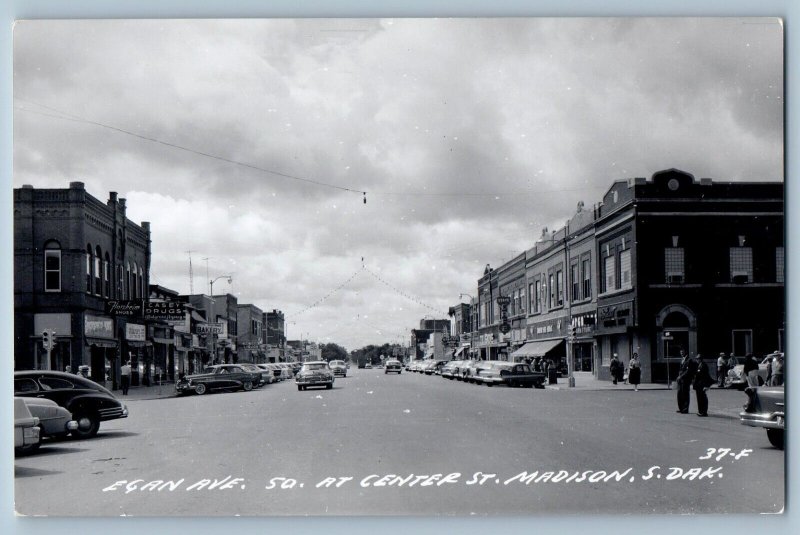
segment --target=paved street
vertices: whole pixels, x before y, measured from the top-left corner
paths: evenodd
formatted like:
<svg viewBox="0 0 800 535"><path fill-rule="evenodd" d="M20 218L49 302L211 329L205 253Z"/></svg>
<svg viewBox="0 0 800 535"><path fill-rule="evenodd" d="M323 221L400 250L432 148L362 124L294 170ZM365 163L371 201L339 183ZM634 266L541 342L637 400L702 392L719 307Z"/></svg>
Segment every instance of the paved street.
<svg viewBox="0 0 800 535"><path fill-rule="evenodd" d="M540 390L477 386L419 374L385 375L382 370L352 370L347 378L337 379L333 390L317 389L299 392L291 381L252 391L157 399L128 399L130 418L103 423L96 439L48 444L36 455L16 459L16 505L18 513L57 515L347 515L368 514L477 515L541 513L780 512L784 502L784 454L770 446L763 431L745 427L730 416L745 398L741 392L711 390L711 418L675 414L674 390Z"/></svg>

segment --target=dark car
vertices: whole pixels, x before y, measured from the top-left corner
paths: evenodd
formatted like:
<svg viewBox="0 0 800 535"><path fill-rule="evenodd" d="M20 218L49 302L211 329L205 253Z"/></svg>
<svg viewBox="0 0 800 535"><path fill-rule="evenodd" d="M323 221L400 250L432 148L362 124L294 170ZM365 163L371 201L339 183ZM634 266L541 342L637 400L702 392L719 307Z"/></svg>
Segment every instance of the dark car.
<svg viewBox="0 0 800 535"><path fill-rule="evenodd" d="M328 389L332 389L334 382L334 374L326 361L313 361L311 362L306 362L298 373L295 378L298 390L302 391L312 386L324 386Z"/></svg>
<svg viewBox="0 0 800 535"><path fill-rule="evenodd" d="M476 382L485 384L490 387L496 385L500 385L504 384L510 387L527 387L544 388L545 380L545 374L542 372L534 372L527 363L514 363L502 361L494 361L485 366L478 369L474 378Z"/></svg>
<svg viewBox="0 0 800 535"><path fill-rule="evenodd" d="M113 396L110 391L93 381L80 376L68 373L53 371L15 371L14 378L15 397L47 398L68 410L78 425L76 429L71 430L71 434L78 438L88 438L96 435L100 426L99 422L128 417L128 408Z"/></svg>
<svg viewBox="0 0 800 535"><path fill-rule="evenodd" d="M270 373L265 371L259 366L255 364L247 363L239 363L238 365L242 367L246 371L248 371L254 374L258 377L258 382L254 382L252 387L259 387L267 383L266 377Z"/></svg>
<svg viewBox="0 0 800 535"><path fill-rule="evenodd" d="M749 426L765 428L769 442L778 449L784 449L785 431L785 394L783 385L776 387L747 387L744 392L748 395L748 401L740 415L741 424Z"/></svg>
<svg viewBox="0 0 800 535"><path fill-rule="evenodd" d="M186 376L176 383L176 391L180 394L185 394L191 392L201 395L213 390L239 390L250 391L260 381L260 375L246 370L239 365L229 364L208 366L204 369L204 373Z"/></svg>
<svg viewBox="0 0 800 535"><path fill-rule="evenodd" d="M400 361L395 359L391 359L386 361L385 366L385 374L392 373L402 374L402 365Z"/></svg>

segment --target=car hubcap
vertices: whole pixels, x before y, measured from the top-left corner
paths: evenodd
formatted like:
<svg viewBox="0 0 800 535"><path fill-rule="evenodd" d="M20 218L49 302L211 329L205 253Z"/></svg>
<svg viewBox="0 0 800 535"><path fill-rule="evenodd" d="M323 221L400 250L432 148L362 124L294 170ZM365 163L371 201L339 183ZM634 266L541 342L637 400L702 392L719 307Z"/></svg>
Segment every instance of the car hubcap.
<svg viewBox="0 0 800 535"><path fill-rule="evenodd" d="M84 430L84 431L90 429L92 425L91 420L87 417L81 417L78 421L78 425L79 429Z"/></svg>

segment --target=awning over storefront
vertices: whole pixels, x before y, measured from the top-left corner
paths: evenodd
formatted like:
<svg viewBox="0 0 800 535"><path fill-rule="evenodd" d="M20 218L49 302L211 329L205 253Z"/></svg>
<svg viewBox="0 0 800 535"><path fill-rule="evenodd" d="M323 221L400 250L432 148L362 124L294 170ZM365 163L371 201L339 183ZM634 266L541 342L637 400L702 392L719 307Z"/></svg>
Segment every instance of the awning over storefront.
<svg viewBox="0 0 800 535"><path fill-rule="evenodd" d="M512 357L520 356L525 357L532 357L543 356L560 344L564 342L563 338L556 340L549 340L545 341L529 342L525 344L520 348L512 353L511 354Z"/></svg>
<svg viewBox="0 0 800 535"><path fill-rule="evenodd" d="M113 339L106 339L100 338L86 337L86 341L87 345L99 347L110 348L117 348L118 344L117 340Z"/></svg>
<svg viewBox="0 0 800 535"><path fill-rule="evenodd" d="M204 318L199 314L195 311L192 311L191 314L192 318L196 321L201 322L206 322L206 319Z"/></svg>
<svg viewBox="0 0 800 535"><path fill-rule="evenodd" d="M462 346L458 348L457 349L454 354L454 357L458 357L459 356L470 348L466 347L468 346Z"/></svg>
<svg viewBox="0 0 800 535"><path fill-rule="evenodd" d="M151 342L141 341L136 341L128 340L126 344L130 347L142 348L143 347L153 346Z"/></svg>
<svg viewBox="0 0 800 535"><path fill-rule="evenodd" d="M428 358L432 358L434 354L434 349L428 349L425 354L425 358L428 359Z"/></svg>
<svg viewBox="0 0 800 535"><path fill-rule="evenodd" d="M174 339L172 338L164 338L154 337L153 340L154 343L169 345L173 345L174 343Z"/></svg>

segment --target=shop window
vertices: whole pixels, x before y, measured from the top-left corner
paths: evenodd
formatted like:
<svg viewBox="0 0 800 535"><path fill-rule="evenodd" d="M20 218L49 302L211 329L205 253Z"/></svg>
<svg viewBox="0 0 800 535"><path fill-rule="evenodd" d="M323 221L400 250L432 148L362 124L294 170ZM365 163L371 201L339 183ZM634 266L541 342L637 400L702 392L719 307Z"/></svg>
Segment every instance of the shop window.
<svg viewBox="0 0 800 535"><path fill-rule="evenodd" d="M680 247L672 247L664 249L665 279L668 284L681 284L685 282L684 261L684 249Z"/></svg>
<svg viewBox="0 0 800 535"><path fill-rule="evenodd" d="M776 282L781 283L785 283L784 276L784 247L776 247Z"/></svg>
<svg viewBox="0 0 800 535"><path fill-rule="evenodd" d="M628 289L632 287L631 264L631 250L627 249L620 253L620 287L624 289Z"/></svg>
<svg viewBox="0 0 800 535"><path fill-rule="evenodd" d="M45 245L44 258L44 286L45 292L61 292L61 254L60 245L56 242L50 241Z"/></svg>
<svg viewBox="0 0 800 535"><path fill-rule="evenodd" d="M730 247L730 279L732 283L749 283L753 281L753 271L752 248L741 246L739 247Z"/></svg>

